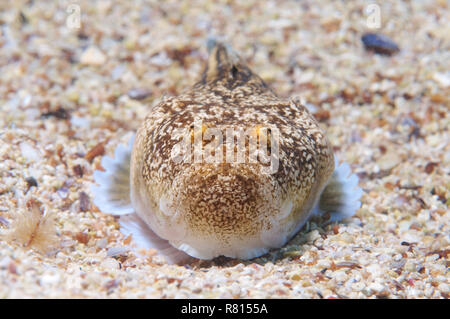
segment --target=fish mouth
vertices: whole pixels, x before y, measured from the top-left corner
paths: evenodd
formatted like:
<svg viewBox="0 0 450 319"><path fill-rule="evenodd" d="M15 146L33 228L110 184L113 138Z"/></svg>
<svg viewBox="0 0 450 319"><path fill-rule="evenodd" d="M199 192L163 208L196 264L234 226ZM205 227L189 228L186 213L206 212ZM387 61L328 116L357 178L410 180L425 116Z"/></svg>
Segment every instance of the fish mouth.
<svg viewBox="0 0 450 319"><path fill-rule="evenodd" d="M162 196L159 203L160 216L167 221L166 225L170 226L171 230L159 231L173 246L185 252L191 256L202 259L211 259L222 255L228 257L246 259L257 257L267 252L271 248L278 247L285 243L287 236L287 230L280 226L282 219L287 219L292 209L292 203L286 204L280 201L280 191L271 180L271 175L263 176L256 172L257 167L253 169L246 166L209 166L203 165L183 174L184 178L174 182L174 187L170 196Z"/></svg>
<svg viewBox="0 0 450 319"><path fill-rule="evenodd" d="M200 259L209 260L221 256L246 260L256 258L265 254L269 251L269 248L259 247L255 247L241 246L237 245L228 249L219 248L211 249L211 245L206 245L194 247L186 243L174 243L170 242L174 247L186 253L190 256Z"/></svg>

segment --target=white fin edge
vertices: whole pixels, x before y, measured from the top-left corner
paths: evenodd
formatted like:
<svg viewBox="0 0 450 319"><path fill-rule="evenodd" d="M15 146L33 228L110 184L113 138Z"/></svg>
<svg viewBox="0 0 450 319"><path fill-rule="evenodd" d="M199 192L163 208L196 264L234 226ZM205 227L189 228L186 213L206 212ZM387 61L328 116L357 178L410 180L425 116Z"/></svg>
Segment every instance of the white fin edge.
<svg viewBox="0 0 450 319"><path fill-rule="evenodd" d="M180 265L185 264L192 260L192 257L188 255L184 252L172 246L167 240L163 239L153 232L150 228L136 213L120 216L119 221L121 226L120 231L126 236L132 235L132 241L136 244L136 248L151 249L156 249L160 255L164 257L169 264L176 264ZM136 251L138 255L140 254Z"/></svg>
<svg viewBox="0 0 450 319"><path fill-rule="evenodd" d="M121 215L133 213L134 210L131 204L130 193L130 163L132 147L133 146L135 134L133 134L127 146L121 144L116 147L114 154L114 158L104 156L101 161L101 164L105 170L104 172L97 170L93 173L94 180L99 186L92 185L91 189L94 204L103 212L115 215Z"/></svg>
<svg viewBox="0 0 450 319"><path fill-rule="evenodd" d="M360 200L363 193L362 189L358 185L359 180L356 174L352 174L349 164L343 161L339 166L338 157L335 154L335 169L331 178L330 181L338 182L341 186L341 196L339 202L334 208L327 212L331 214L329 222L339 221L346 218L352 217L361 206L361 202ZM321 198L313 209L313 215L322 215L326 212L319 208Z"/></svg>

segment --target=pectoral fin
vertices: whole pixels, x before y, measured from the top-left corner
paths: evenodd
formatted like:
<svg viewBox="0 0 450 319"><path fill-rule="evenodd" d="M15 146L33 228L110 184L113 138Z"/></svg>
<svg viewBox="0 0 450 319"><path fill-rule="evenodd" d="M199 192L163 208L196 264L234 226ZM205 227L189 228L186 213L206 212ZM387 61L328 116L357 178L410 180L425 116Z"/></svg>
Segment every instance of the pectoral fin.
<svg viewBox="0 0 450 319"><path fill-rule="evenodd" d="M114 152L114 159L107 156L102 157L101 164L105 170L104 172L98 170L93 173L94 179L98 186L92 186L91 191L93 195L93 202L102 212L117 215L129 214L134 212L130 198L130 164L131 152L134 139L134 134L129 142L128 146L123 145L119 145Z"/></svg>
<svg viewBox="0 0 450 319"><path fill-rule="evenodd" d="M360 199L363 193L362 189L358 185L358 177L354 174L352 174L349 165L344 162L339 165L336 155L335 158L335 170L329 182L322 192L318 203L314 209L314 214L318 214L321 215L327 212L331 214L330 222L336 221L353 216L361 206L361 202Z"/></svg>
<svg viewBox="0 0 450 319"><path fill-rule="evenodd" d="M182 251L172 246L167 240L163 239L153 232L141 218L135 213L119 217L119 222L121 226L121 232L127 236L131 234L133 242L135 243L138 248L151 249L156 249L158 253L165 257L165 258L169 264L184 264L189 262L193 258Z"/></svg>
<svg viewBox="0 0 450 319"><path fill-rule="evenodd" d="M182 264L188 262L191 258L190 256L172 246L168 241L161 238L153 232L141 218L136 214L131 202L130 191L130 163L132 148L134 140L134 134L129 142L128 146L123 145L119 145L114 152L114 159L107 156L103 157L101 163L105 171L94 171L94 179L98 186L92 186L91 191L93 195L93 202L102 212L120 216L119 222L121 226L120 231L127 236L131 234L133 242L137 248L156 249L170 263Z"/></svg>

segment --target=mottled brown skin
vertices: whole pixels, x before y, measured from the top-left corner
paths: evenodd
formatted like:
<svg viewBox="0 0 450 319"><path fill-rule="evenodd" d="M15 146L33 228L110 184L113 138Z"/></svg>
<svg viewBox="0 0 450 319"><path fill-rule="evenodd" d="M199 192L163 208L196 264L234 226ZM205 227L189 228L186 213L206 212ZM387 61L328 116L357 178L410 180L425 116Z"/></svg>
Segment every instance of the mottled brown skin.
<svg viewBox="0 0 450 319"><path fill-rule="evenodd" d="M194 246L203 241L211 241L211 245L222 245L223 249L217 248L211 256L220 254L244 258L242 253L234 253L233 245L244 245L248 242L259 253L249 254L249 258L266 251L257 241L268 231L285 232L281 238L267 243L268 248L280 246L296 233L299 224L303 224L334 169L334 158L329 144L314 118L305 107L293 101L281 99L256 75L248 68L238 56L223 44L217 43L211 51L209 60L201 79L192 89L176 97L165 98L153 108L138 131L132 152L131 175L132 201L145 202L136 211L158 235L169 240L177 247L185 240L190 240L189 245ZM175 163L170 156L172 148L181 141L181 135L174 134L174 128L190 128L195 120L201 120L206 127L216 127L225 132L226 127L252 128L258 125L277 127L280 133L279 158L279 169L273 174L261 173L261 163ZM279 218L285 202L293 202L292 210L288 216ZM178 214L168 215L161 211L161 199Z"/></svg>

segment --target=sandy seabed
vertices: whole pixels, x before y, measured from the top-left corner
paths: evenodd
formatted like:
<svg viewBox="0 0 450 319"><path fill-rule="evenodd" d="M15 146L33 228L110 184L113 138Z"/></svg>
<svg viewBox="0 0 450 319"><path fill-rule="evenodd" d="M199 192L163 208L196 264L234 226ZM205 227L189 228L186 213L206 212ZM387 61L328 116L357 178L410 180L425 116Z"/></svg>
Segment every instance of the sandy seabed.
<svg viewBox="0 0 450 319"><path fill-rule="evenodd" d="M381 24L379 29L369 29L365 1L345 3L330 1L222 1L218 4L211 1L1 1L0 9L0 298L363 298L449 298L449 268L450 138L449 132L450 50L449 8L447 1L379 1ZM92 202L90 187L103 155L111 156L118 143L126 143L152 106L164 95L176 95L196 82L207 58L205 41L210 34L223 35L249 64L280 96L301 98L316 116L340 159L347 161L358 176L363 190L362 206L352 218L333 224L317 218L312 220L284 247L254 260L244 261L222 258L211 261L197 261L185 266L168 265L153 249L137 253L128 248L133 242L121 234L116 218L99 211ZM364 49L360 36L369 31L383 33L395 41L402 50L391 56L378 55ZM23 234L28 227L17 221L31 217L40 219L50 237Z"/></svg>

